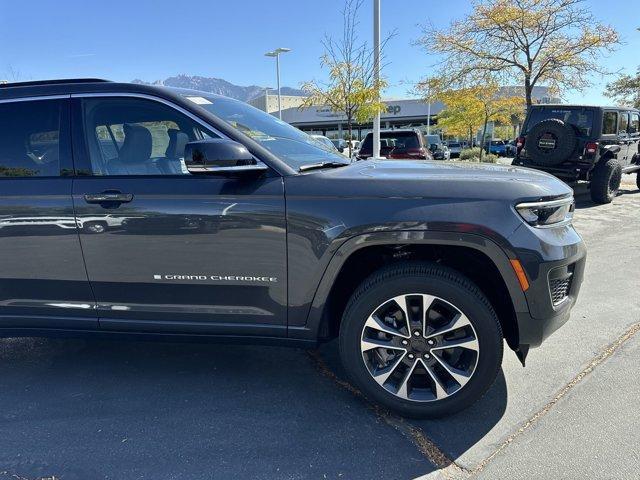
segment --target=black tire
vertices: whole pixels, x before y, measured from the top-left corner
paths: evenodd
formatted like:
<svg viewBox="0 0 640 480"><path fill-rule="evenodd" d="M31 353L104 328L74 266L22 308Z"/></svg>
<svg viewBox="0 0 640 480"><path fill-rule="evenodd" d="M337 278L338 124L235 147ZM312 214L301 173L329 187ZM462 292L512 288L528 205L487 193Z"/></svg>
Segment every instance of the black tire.
<svg viewBox="0 0 640 480"><path fill-rule="evenodd" d="M578 143L576 132L572 126L558 119L548 119L540 122L531 128L526 138L525 147L528 155L535 164L542 166L552 166L557 165L569 159L575 151Z"/></svg>
<svg viewBox="0 0 640 480"><path fill-rule="evenodd" d="M404 416L420 418L439 417L452 414L468 407L480 399L494 382L501 366L503 351L503 338L500 324L492 307L485 295L466 277L455 270L432 263L420 262L399 264L382 269L369 276L354 292L344 312L339 339L341 358L345 369L356 386L370 399ZM467 317L477 338L478 347L475 368L467 383L445 398L422 401L404 399L389 391L374 380L367 367L361 345L365 323L375 310L395 296L408 294L429 294L448 302Z"/></svg>
<svg viewBox="0 0 640 480"><path fill-rule="evenodd" d="M591 197L594 202L600 204L605 204L610 203L615 197L619 189L622 177L622 168L619 162L615 158L610 158L605 160L600 161L594 170L590 186Z"/></svg>

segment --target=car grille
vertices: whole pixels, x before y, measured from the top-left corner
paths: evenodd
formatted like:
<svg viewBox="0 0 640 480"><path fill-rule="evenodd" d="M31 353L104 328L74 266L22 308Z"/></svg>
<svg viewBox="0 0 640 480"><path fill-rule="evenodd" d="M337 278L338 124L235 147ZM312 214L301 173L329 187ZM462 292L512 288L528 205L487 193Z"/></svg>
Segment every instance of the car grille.
<svg viewBox="0 0 640 480"><path fill-rule="evenodd" d="M571 285L572 277L571 272L568 277L564 278L550 279L549 281L549 285L552 302L554 306L558 305L564 301L568 296Z"/></svg>

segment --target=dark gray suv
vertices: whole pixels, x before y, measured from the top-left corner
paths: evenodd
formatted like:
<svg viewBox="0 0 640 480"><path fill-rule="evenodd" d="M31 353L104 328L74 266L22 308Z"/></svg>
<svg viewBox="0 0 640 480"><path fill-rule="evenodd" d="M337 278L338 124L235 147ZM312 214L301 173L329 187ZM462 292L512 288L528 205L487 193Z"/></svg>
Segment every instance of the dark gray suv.
<svg viewBox="0 0 640 480"><path fill-rule="evenodd" d="M439 416L466 408L492 385L502 362L503 338L524 364L527 353L567 320L578 294L585 265L585 247L571 224L574 205L571 188L548 174L515 167L419 161L364 161L353 163L320 147L308 135L244 103L207 93L87 79L13 84L0 87L0 334L4 336L79 336L244 341L309 347L337 337L345 368L357 387L372 399L407 416Z"/></svg>

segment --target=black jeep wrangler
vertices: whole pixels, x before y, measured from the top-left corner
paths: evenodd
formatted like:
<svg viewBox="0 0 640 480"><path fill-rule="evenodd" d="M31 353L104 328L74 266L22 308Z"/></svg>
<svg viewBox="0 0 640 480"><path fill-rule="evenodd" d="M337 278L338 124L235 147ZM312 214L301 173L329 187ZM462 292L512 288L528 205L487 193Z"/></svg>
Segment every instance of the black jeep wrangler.
<svg viewBox="0 0 640 480"><path fill-rule="evenodd" d="M521 136L517 141L517 154L512 164L530 167L550 173L569 183L580 181L589 181L592 200L597 203L610 203L618 191L622 174L640 171L639 143L640 139L640 112L634 109L621 107L605 107L570 105L536 105L531 107L523 125ZM640 189L640 177L637 182Z"/></svg>

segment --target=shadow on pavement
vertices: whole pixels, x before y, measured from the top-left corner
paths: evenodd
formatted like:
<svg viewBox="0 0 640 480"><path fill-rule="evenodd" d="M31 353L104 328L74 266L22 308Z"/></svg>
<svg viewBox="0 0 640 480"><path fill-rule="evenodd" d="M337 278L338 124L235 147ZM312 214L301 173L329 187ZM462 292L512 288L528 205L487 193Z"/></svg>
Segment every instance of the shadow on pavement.
<svg viewBox="0 0 640 480"><path fill-rule="evenodd" d="M71 480L154 478L208 479L217 478L287 479L324 478L410 479L432 471L433 467L404 434L385 423L362 401L321 374L307 351L286 348L199 344L176 344L90 340L25 339L0 339L0 478L29 478L52 477ZM485 420L481 421L474 435L479 435ZM492 405L490 417L500 408Z"/></svg>
<svg viewBox="0 0 640 480"><path fill-rule="evenodd" d="M507 389L505 377L501 368L495 383L483 397L470 408L452 416L437 420L427 420L407 419L406 422L421 429L425 436L437 445L442 452L450 459L454 461L484 437L498 422L502 417L507 407ZM342 379L346 379L346 374L340 364L336 341L320 347L323 357L332 370ZM511 352L505 347L505 356Z"/></svg>

